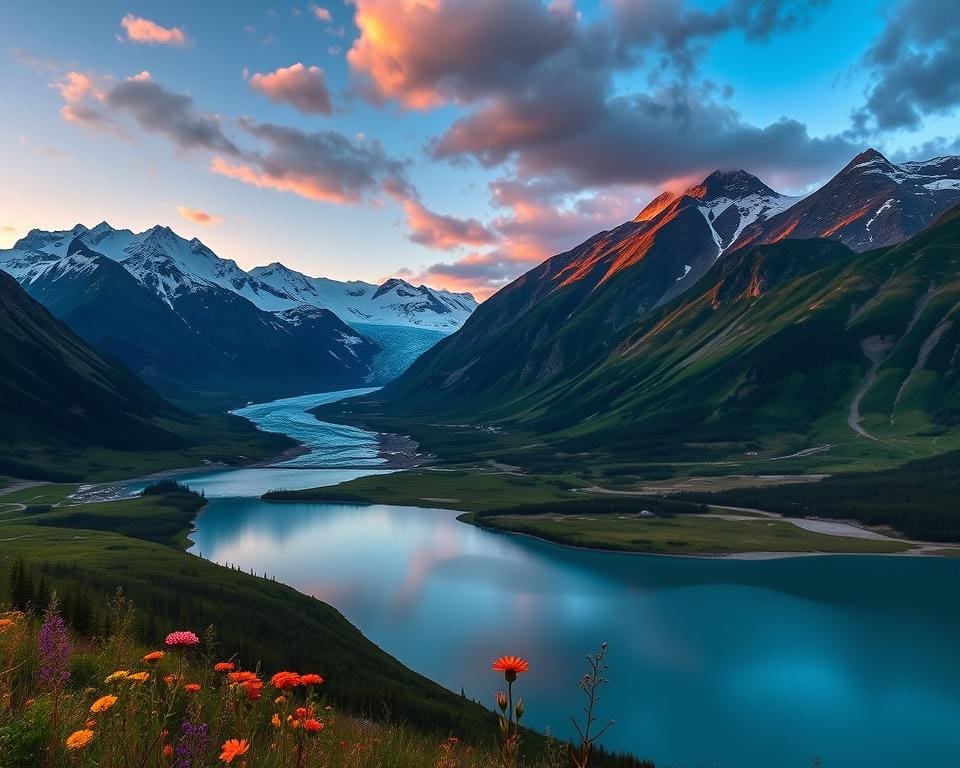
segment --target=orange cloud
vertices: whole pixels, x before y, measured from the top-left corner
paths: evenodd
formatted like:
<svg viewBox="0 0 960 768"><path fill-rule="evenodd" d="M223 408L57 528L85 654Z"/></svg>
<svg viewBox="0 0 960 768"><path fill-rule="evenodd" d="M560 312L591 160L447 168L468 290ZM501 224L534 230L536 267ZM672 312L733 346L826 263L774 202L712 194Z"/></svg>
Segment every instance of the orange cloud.
<svg viewBox="0 0 960 768"><path fill-rule="evenodd" d="M83 72L70 71L55 86L65 103L61 109L62 118L68 122L75 122L94 123L98 122L99 114L91 104L104 101L105 96L104 91L91 75Z"/></svg>
<svg viewBox="0 0 960 768"><path fill-rule="evenodd" d="M398 201L407 215L407 224L410 230L409 240L428 247L443 250L450 250L463 246L480 246L490 244L496 240L496 235L475 218L462 219L452 216L436 213L430 210L417 200L409 197Z"/></svg>
<svg viewBox="0 0 960 768"><path fill-rule="evenodd" d="M310 9L313 15L317 20L330 23L332 18L330 11L327 9L312 3L310 5Z"/></svg>
<svg viewBox="0 0 960 768"><path fill-rule="evenodd" d="M223 217L211 214L203 210L181 205L177 205L176 209L179 215L184 219L203 226L210 226L218 224L223 221Z"/></svg>
<svg viewBox="0 0 960 768"><path fill-rule="evenodd" d="M288 67L280 68L266 74L256 73L250 79L250 86L264 94L272 101L280 103L288 103L304 114L331 114L332 108L330 96L325 80L324 70L316 66L306 67L301 63L296 63Z"/></svg>
<svg viewBox="0 0 960 768"><path fill-rule="evenodd" d="M160 45L185 46L188 41L184 32L178 27L164 27L148 19L129 13L121 19L121 25L125 31L128 40L141 44Z"/></svg>
<svg viewBox="0 0 960 768"><path fill-rule="evenodd" d="M292 193L307 199L340 204L357 204L360 200L360 196L349 193L338 185L292 169L286 169L281 173L274 173L267 171L259 171L248 164L231 163L218 155L211 160L210 171L256 187Z"/></svg>

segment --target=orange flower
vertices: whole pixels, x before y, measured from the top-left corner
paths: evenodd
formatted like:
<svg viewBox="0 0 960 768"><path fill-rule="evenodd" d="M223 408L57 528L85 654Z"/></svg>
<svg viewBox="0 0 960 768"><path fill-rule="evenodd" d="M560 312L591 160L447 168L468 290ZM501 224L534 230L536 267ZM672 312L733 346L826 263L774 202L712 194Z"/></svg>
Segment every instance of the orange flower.
<svg viewBox="0 0 960 768"><path fill-rule="evenodd" d="M72 733L66 740L65 744L68 750L76 750L81 749L89 744L94 739L94 731L88 729L86 730L79 730Z"/></svg>
<svg viewBox="0 0 960 768"><path fill-rule="evenodd" d="M166 744L163 748L163 755L167 757L171 757L174 753L174 749L172 745Z"/></svg>
<svg viewBox="0 0 960 768"><path fill-rule="evenodd" d="M275 687L287 691L301 685L301 678L296 672L283 671L277 673L272 676L270 682Z"/></svg>
<svg viewBox="0 0 960 768"><path fill-rule="evenodd" d="M90 729L94 728L96 724L96 720L93 718L89 718L86 722L85 724L86 728Z"/></svg>
<svg viewBox="0 0 960 768"><path fill-rule="evenodd" d="M149 663L153 663L157 662L162 659L165 655L163 651L154 651L147 654L143 657L143 660Z"/></svg>
<svg viewBox="0 0 960 768"><path fill-rule="evenodd" d="M275 697L274 702L276 704L283 704L286 700L285 696L282 695Z"/></svg>
<svg viewBox="0 0 960 768"><path fill-rule="evenodd" d="M492 665L492 670L504 672L505 679L509 682L516 680L517 674L529 671L529 664L525 659L514 656L503 656L496 660Z"/></svg>
<svg viewBox="0 0 960 768"><path fill-rule="evenodd" d="M300 679L301 685L308 686L319 685L324 682L324 678L318 674L312 673L301 675Z"/></svg>
<svg viewBox="0 0 960 768"><path fill-rule="evenodd" d="M196 693L201 689L201 685L197 683L187 683L184 687L184 691L188 693Z"/></svg>
<svg viewBox="0 0 960 768"><path fill-rule="evenodd" d="M235 669L235 665L230 662L219 662L214 665L214 670L217 672L230 672Z"/></svg>
<svg viewBox="0 0 960 768"><path fill-rule="evenodd" d="M228 739L223 745L219 759L229 764L237 757L247 753L249 749L249 742L245 739Z"/></svg>
<svg viewBox="0 0 960 768"><path fill-rule="evenodd" d="M230 672L227 676L230 681L234 683L243 683L248 681L258 679L255 673L247 671L237 671L235 672Z"/></svg>
<svg viewBox="0 0 960 768"><path fill-rule="evenodd" d="M242 685L246 692L247 699L253 701L260 698L264 684L261 680L255 678L255 679L246 681Z"/></svg>
<svg viewBox="0 0 960 768"><path fill-rule="evenodd" d="M142 683L148 681L150 678L150 674L147 672L138 672L127 675L125 679L130 681Z"/></svg>
<svg viewBox="0 0 960 768"><path fill-rule="evenodd" d="M313 712L304 707L299 707L295 710L294 714L296 718L301 719L307 718L308 716L312 716Z"/></svg>
<svg viewBox="0 0 960 768"><path fill-rule="evenodd" d="M324 729L324 725L322 722L312 718L311 718L304 721L303 726L306 731L312 733L318 733Z"/></svg>
<svg viewBox="0 0 960 768"><path fill-rule="evenodd" d="M90 707L90 712L96 714L105 712L111 708L117 701L117 697L113 695L105 695L96 700Z"/></svg>
<svg viewBox="0 0 960 768"><path fill-rule="evenodd" d="M274 728L279 728L281 725L281 721L278 713L274 713L271 718L271 723Z"/></svg>

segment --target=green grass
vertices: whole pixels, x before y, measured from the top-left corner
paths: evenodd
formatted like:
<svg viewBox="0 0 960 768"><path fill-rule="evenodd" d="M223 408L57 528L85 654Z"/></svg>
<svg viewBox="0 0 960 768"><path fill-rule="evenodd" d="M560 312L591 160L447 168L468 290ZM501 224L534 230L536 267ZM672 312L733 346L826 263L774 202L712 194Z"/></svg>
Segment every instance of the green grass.
<svg viewBox="0 0 960 768"><path fill-rule="evenodd" d="M477 468L451 470L419 469L357 479L328 488L269 492L263 498L275 501L335 501L380 503L474 511L523 504L582 498L570 489L584 484L571 475L540 477L510 474Z"/></svg>
<svg viewBox="0 0 960 768"><path fill-rule="evenodd" d="M715 555L750 552L802 553L807 552L840 553L889 553L906 551L910 546L901 543L839 537L809 532L781 520L762 519L735 521L692 515L679 515L667 518L641 518L637 516L603 513L594 514L586 513L581 516L548 515L541 517L507 515L482 517L476 521L484 527L535 536L565 545L656 554L691 555Z"/></svg>
<svg viewBox="0 0 960 768"><path fill-rule="evenodd" d="M78 507L56 507L42 513L0 511L0 602L13 564L20 558L29 566L34 582L44 581L47 590L58 589L71 603L88 605L91 615L85 619L95 631L104 624L106 598L120 588L139 607L138 636L149 643L173 629L215 627L225 656L236 653L249 668L261 663L268 668L316 668L330 678L327 693L340 705L360 714L381 717L386 711L423 729L456 732L471 738L492 731L492 714L409 670L371 643L334 608L280 583L214 564L183 552L175 543L182 541L193 513L186 513L180 500L161 495ZM67 490L61 486L48 489L48 501Z"/></svg>

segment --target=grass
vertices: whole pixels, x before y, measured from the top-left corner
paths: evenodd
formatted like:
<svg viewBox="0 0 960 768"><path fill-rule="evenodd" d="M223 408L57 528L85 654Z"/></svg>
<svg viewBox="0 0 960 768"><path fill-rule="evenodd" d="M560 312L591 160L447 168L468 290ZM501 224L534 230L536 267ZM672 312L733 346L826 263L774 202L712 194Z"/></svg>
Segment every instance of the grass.
<svg viewBox="0 0 960 768"><path fill-rule="evenodd" d="M400 505L443 508L465 511L476 511L514 505L582 498L571 490L581 484L573 475L541 476L520 475L479 468L462 469L417 469L377 476L360 478L328 488L318 488L293 491L271 491L262 498L274 501L334 501L396 504Z"/></svg>
<svg viewBox="0 0 960 768"><path fill-rule="evenodd" d="M38 593L58 588L73 605L84 605L83 623L95 632L106 625L105 600L119 588L141 608L135 632L143 641L179 627L216 627L223 651L248 665L316 667L332 678L327 690L330 699L351 712L382 718L385 711L419 728L436 728L474 739L489 730L492 714L408 669L373 645L334 608L284 585L197 558L179 548L194 513L185 511L181 500L162 495L76 507L53 507L47 512L0 510L0 604L13 565L22 559L32 573L32 582L46 584ZM68 490L61 486L48 490L48 501Z"/></svg>
<svg viewBox="0 0 960 768"><path fill-rule="evenodd" d="M906 551L910 545L893 542L838 537L806 531L782 520L760 519L737 521L693 515L679 515L667 518L644 518L634 515L599 513L580 516L545 515L541 516L500 515L474 518L483 527L535 536L555 542L574 546L656 554L715 555L754 552L892 553Z"/></svg>

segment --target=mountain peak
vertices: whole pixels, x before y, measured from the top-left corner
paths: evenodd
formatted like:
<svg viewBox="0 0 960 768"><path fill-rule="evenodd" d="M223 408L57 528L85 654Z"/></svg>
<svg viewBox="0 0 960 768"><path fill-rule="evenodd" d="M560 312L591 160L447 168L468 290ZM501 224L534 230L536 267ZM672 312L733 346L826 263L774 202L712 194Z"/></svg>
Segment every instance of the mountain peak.
<svg viewBox="0 0 960 768"><path fill-rule="evenodd" d="M890 161L880 152L873 148L870 148L860 153L850 161L844 170L851 170L869 164L884 163L882 164L891 165Z"/></svg>
<svg viewBox="0 0 960 768"><path fill-rule="evenodd" d="M719 198L740 199L753 194L774 195L778 194L768 187L758 178L742 169L730 170L723 170L717 169L707 176L701 183L686 190L684 194L689 197L707 201Z"/></svg>

